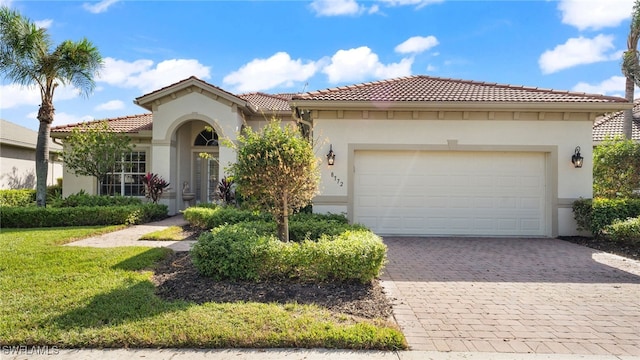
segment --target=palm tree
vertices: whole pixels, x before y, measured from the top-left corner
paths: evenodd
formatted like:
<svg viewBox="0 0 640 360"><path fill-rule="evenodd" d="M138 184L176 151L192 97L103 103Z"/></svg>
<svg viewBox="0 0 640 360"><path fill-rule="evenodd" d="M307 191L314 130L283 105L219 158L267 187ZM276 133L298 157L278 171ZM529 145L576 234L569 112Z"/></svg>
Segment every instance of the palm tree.
<svg viewBox="0 0 640 360"><path fill-rule="evenodd" d="M88 96L95 87L94 78L102 66L102 58L96 47L86 39L75 42L67 40L54 47L46 29L37 27L35 23L3 5L0 9L0 72L6 79L23 86L38 86L41 96L41 102L38 113L39 128L36 149L36 201L38 206L46 206L46 183L48 170L50 129L54 118L53 98L56 87L60 85L71 85L78 89L82 95Z"/></svg>
<svg viewBox="0 0 640 360"><path fill-rule="evenodd" d="M640 73L639 54L637 49L638 41L640 38L640 0L635 0L627 43L628 48L623 55L622 67L622 71L626 78L625 89L625 97L629 103L633 103L635 86L640 86ZM623 134L626 139L632 139L633 108L624 110L623 130Z"/></svg>

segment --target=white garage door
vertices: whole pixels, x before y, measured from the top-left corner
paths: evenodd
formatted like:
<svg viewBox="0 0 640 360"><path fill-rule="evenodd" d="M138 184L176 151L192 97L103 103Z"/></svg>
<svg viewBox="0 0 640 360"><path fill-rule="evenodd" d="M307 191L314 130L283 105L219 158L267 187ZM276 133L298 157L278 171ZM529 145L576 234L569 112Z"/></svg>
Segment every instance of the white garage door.
<svg viewBox="0 0 640 360"><path fill-rule="evenodd" d="M366 225L378 234L397 235L486 235L546 236L545 198L546 169L544 153L494 152L385 151L355 151L354 198L354 221Z"/></svg>

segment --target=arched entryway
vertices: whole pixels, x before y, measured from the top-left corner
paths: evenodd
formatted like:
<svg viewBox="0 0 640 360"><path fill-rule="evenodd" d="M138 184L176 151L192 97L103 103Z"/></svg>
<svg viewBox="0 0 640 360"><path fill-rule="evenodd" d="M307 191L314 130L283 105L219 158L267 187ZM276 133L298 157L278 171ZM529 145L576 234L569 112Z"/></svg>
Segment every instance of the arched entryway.
<svg viewBox="0 0 640 360"><path fill-rule="evenodd" d="M218 135L212 127L205 127L196 137L193 143L192 150L192 182L193 186L191 190L195 193L195 199L196 203L209 203L217 200L217 196L216 192L219 179L220 170L219 161L219 142Z"/></svg>
<svg viewBox="0 0 640 360"><path fill-rule="evenodd" d="M177 208L183 209L190 205L215 202L217 198L216 191L222 172L220 164L220 137L217 131L209 124L201 120L189 120L180 125L176 131L177 165L176 179L179 186L177 193ZM188 202L184 202L183 195L186 191L195 195L194 199Z"/></svg>

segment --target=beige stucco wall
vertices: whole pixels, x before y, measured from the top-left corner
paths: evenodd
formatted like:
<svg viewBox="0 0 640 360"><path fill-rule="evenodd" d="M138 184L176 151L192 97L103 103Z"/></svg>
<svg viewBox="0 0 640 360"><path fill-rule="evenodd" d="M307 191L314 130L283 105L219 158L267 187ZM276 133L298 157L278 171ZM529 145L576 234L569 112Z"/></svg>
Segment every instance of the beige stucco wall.
<svg viewBox="0 0 640 360"><path fill-rule="evenodd" d="M321 143L317 150L322 161L320 192L313 210L319 212L349 213L348 192L354 148L376 148L385 149L408 148L431 150L498 151L537 151L549 153L548 160L552 176L549 184L552 188L552 209L557 235L572 235L576 233L570 202L580 197L592 197L592 176L591 121L543 120L465 120L461 118L442 120L419 120L397 116L392 119L354 119L321 117L314 120L314 137L319 138ZM577 169L569 162L576 146L580 146L585 160L583 168ZM331 144L336 155L335 165L330 167L325 162ZM345 184L341 188L332 174Z"/></svg>
<svg viewBox="0 0 640 360"><path fill-rule="evenodd" d="M24 148L4 144L0 146L0 189L10 189L12 184L19 183L18 188L35 188L36 177L35 166L35 149ZM62 162L50 158L47 179L47 185L54 185L57 183L56 179L63 177Z"/></svg>

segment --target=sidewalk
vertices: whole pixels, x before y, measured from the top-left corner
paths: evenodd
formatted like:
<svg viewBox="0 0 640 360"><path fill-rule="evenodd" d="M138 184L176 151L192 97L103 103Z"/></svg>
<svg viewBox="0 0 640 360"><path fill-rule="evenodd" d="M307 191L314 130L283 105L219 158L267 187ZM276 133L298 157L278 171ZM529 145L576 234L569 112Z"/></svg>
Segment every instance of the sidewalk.
<svg viewBox="0 0 640 360"><path fill-rule="evenodd" d="M66 244L66 246L96 247L103 248L130 246L159 247L166 247L176 251L189 251L191 247L195 242L194 240L172 241L159 241L137 240L143 235L172 226L182 226L187 224L182 215L182 213L162 220L141 225L134 225L121 230L81 240Z"/></svg>
<svg viewBox="0 0 640 360"><path fill-rule="evenodd" d="M95 359L110 360L140 359L145 360L221 360L225 359L244 360L251 360L255 359L268 360L284 359L289 360L369 360L373 359L378 360L637 360L637 357L606 355L531 354L501 353L469 353L447 352L411 351L363 351L316 349L217 349L213 350L203 349L86 349L70 349L40 348L41 353L33 352L11 353L1 346L0 360L91 360Z"/></svg>

